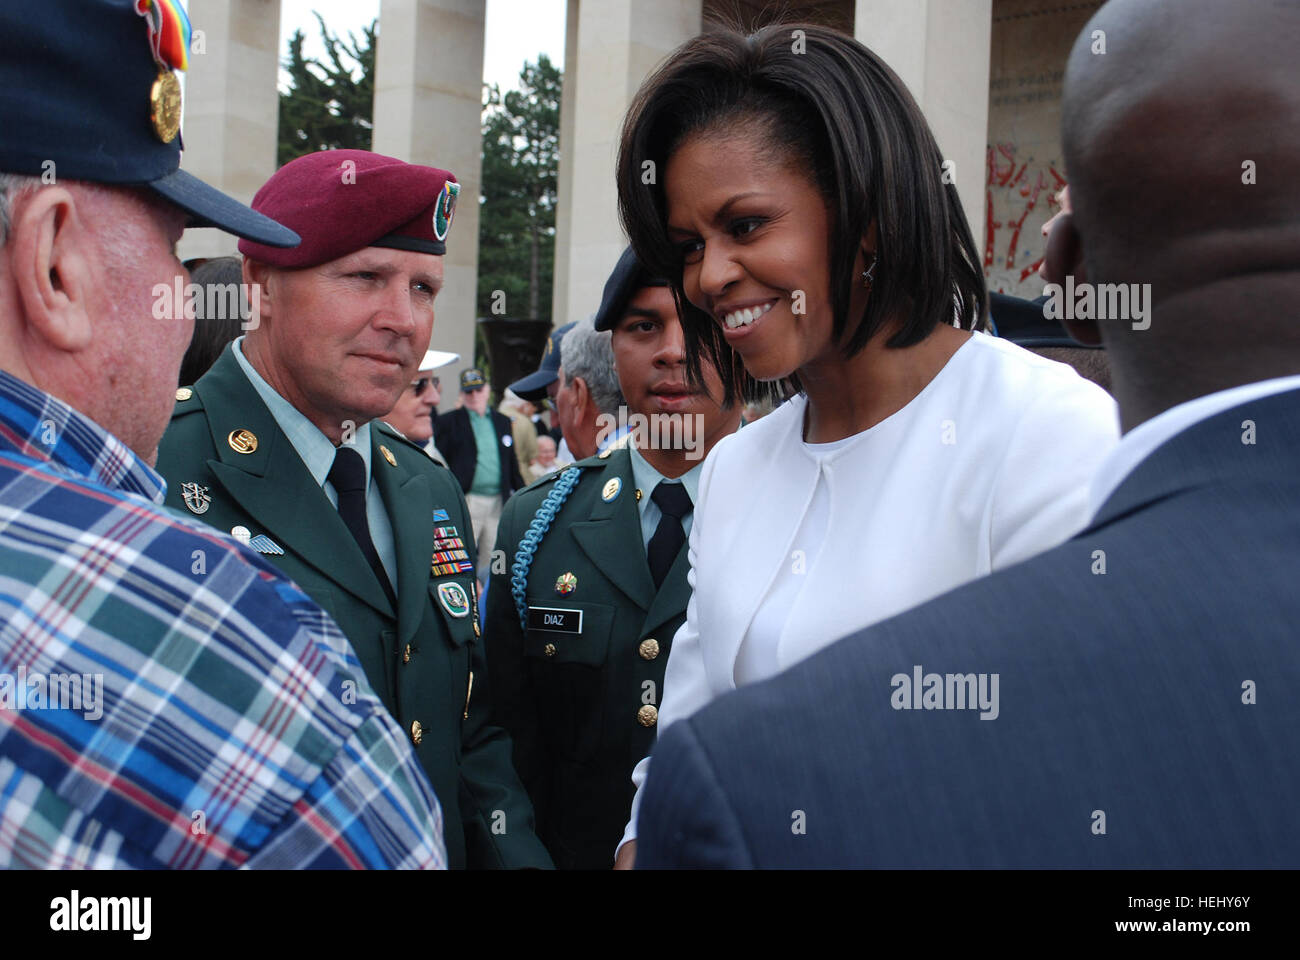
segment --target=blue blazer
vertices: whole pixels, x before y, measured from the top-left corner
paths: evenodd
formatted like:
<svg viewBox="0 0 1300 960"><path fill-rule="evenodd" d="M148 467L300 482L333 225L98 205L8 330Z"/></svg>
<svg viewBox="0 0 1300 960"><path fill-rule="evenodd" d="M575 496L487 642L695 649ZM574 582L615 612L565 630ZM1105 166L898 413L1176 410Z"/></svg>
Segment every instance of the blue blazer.
<svg viewBox="0 0 1300 960"><path fill-rule="evenodd" d="M638 867L1300 867L1300 390L1239 405L1200 423L1158 447L1113 493L1087 530L1055 549L839 641L776 678L735 691L660 734L639 815ZM1255 444L1242 443L1245 420L1254 420Z"/></svg>

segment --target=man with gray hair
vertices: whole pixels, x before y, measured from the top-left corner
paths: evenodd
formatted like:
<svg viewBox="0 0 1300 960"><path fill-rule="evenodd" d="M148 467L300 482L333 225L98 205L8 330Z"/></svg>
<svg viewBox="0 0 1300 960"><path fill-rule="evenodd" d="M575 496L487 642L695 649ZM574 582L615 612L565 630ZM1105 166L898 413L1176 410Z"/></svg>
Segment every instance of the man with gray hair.
<svg viewBox="0 0 1300 960"><path fill-rule="evenodd" d="M0 350L0 784L0 868L34 868L435 867L447 864L440 808L410 746L377 697L336 624L264 559L218 532L162 509L166 483L153 466L173 405L181 359L193 331L192 315L167 295L189 279L174 250L186 225L212 226L280 248L298 245L299 236L179 170L181 91L173 69L184 69L189 25L180 4L142 12L129 0L47 0L0 9ZM207 494L197 483L181 482L185 502L203 505Z"/></svg>
<svg viewBox="0 0 1300 960"><path fill-rule="evenodd" d="M610 331L597 332L593 316L574 324L561 343L561 358L555 406L569 456L558 458L580 460L594 455L619 442L626 430L601 432L601 415L616 418L619 408L624 402L614 365Z"/></svg>

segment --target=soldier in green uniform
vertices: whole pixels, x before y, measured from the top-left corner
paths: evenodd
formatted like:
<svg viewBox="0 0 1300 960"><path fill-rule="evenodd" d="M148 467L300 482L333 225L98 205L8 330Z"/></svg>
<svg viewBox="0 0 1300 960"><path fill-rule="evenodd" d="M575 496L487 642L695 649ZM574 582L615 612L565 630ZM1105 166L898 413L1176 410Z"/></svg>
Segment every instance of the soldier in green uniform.
<svg viewBox="0 0 1300 960"><path fill-rule="evenodd" d="M682 330L669 287L647 278L628 249L607 283L595 327L611 331L616 367L632 430L623 443L535 483L510 499L501 518L488 593L485 632L496 714L515 742L515 763L534 803L538 833L560 868L609 869L631 809L631 771L653 743L665 666L673 635L684 620L690 594L686 541L703 458L715 443L739 427L739 405L722 406L720 381L712 368L704 368L704 391L690 386L686 374Z"/></svg>
<svg viewBox="0 0 1300 960"><path fill-rule="evenodd" d="M533 831L531 806L512 766L510 739L491 723L476 601L473 539L465 500L455 479L400 433L376 419L389 411L418 368L431 337L434 298L442 283L445 242L459 188L451 174L362 151L340 150L302 156L279 170L254 198L253 207L291 225L304 240L293 252L243 242L244 277L257 308L247 330L192 387L182 387L156 466L168 481L167 502L243 540L279 566L338 622L381 700L408 735L442 805L448 862L451 867L550 867L550 859ZM219 589L221 570L207 570L207 582ZM291 663L266 667L290 672Z"/></svg>

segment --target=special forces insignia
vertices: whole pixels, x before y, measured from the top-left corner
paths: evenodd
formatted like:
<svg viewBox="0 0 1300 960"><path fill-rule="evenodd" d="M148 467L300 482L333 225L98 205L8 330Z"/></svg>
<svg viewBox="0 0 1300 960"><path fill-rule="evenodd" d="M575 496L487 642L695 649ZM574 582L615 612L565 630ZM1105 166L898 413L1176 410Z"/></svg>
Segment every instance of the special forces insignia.
<svg viewBox="0 0 1300 960"><path fill-rule="evenodd" d="M435 206L433 221L433 233L440 242L446 239L453 217L457 199L460 191L460 184L452 181L447 181L444 185L443 190Z"/></svg>
<svg viewBox="0 0 1300 960"><path fill-rule="evenodd" d="M208 488L200 485L195 482L186 482L181 484L181 490L184 503L191 512L197 515L204 514L210 508L211 499Z"/></svg>
<svg viewBox="0 0 1300 960"><path fill-rule="evenodd" d="M469 596L461 585L455 582L438 583L438 592L439 600L444 609L453 617L462 618L468 616L471 608Z"/></svg>

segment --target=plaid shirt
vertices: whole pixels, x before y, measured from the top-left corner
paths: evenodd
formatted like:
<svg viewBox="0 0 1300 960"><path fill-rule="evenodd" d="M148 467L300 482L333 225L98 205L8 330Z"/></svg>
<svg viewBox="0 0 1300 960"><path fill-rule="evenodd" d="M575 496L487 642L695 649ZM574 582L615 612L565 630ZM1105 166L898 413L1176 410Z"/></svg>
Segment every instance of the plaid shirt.
<svg viewBox="0 0 1300 960"><path fill-rule="evenodd" d="M405 737L372 692L350 647L326 613L258 556L213 530L161 509L166 483L117 439L60 401L0 370L0 867L283 868L445 867L440 806Z"/></svg>

